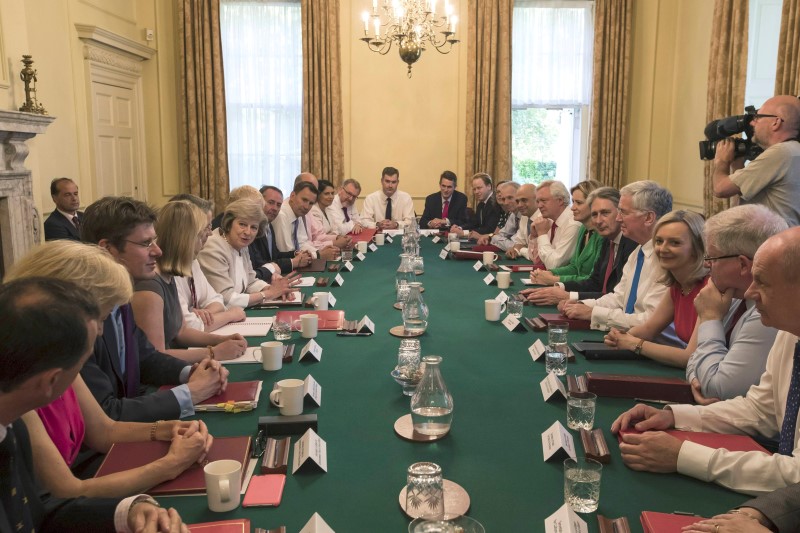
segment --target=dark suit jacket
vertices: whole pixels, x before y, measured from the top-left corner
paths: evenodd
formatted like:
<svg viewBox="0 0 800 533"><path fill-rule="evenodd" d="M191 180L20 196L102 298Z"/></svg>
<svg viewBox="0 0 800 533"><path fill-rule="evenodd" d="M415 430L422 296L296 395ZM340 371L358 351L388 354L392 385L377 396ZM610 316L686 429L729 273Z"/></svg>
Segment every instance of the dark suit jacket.
<svg viewBox="0 0 800 533"><path fill-rule="evenodd" d="M268 227L272 234L272 248L270 249L266 235L263 235L255 240L248 248L253 268L255 270L257 278L271 283L272 274L271 271L263 266L265 263L276 262L280 268L282 273L285 274L292 271L292 267L291 258L294 257L294 251L282 252L278 250L274 230L271 222Z"/></svg>
<svg viewBox="0 0 800 533"><path fill-rule="evenodd" d="M119 501L112 499L90 499L82 498L66 500L53 498L42 494L34 480L30 440L26 426L21 420L15 420L9 430L8 439L13 433L17 442L14 466L19 477L22 490L27 499L36 531L41 533L74 531L99 532L97 533L114 532L114 512ZM5 507L0 504L0 533L17 533L12 524L18 523L18 517L7 517ZM10 458L0 455L0 461L6 461Z"/></svg>
<svg viewBox="0 0 800 533"><path fill-rule="evenodd" d="M451 224L455 225L462 226L468 222L467 213L467 199L466 195L458 191L454 191L451 197L448 213L448 218ZM419 224L422 229L427 229L429 221L436 218L442 218L442 200L441 193L434 193L426 197L424 210Z"/></svg>
<svg viewBox="0 0 800 533"><path fill-rule="evenodd" d="M179 418L181 413L177 399L170 390L157 391L149 394L141 395L141 390L126 391L126 379L121 370L113 317L109 316L104 322L103 335L97 337L92 355L81 370L81 375L98 402L109 417L115 420L137 422L149 422ZM179 384L180 373L188 363L157 351L139 328L132 324L133 351L138 354L139 366L139 383L155 386Z"/></svg>
<svg viewBox="0 0 800 533"><path fill-rule="evenodd" d="M739 507L749 507L759 511L772 521L779 533L795 533L800 531L800 483L787 486L744 503Z"/></svg>
<svg viewBox="0 0 800 533"><path fill-rule="evenodd" d="M603 295L602 288L609 255L610 241L605 238L599 255L589 279L581 281L564 282L565 290L579 292L579 299L596 299ZM615 257L613 269L609 277L606 289L610 293L622 277L623 269L629 256L639 244L622 235L618 252Z"/></svg>
<svg viewBox="0 0 800 533"><path fill-rule="evenodd" d="M502 207L496 201L494 193L486 203L480 202L477 204L473 218L464 225L462 229L467 229L476 231L480 234L492 234L497 227L502 213Z"/></svg>
<svg viewBox="0 0 800 533"><path fill-rule="evenodd" d="M44 222L44 232L46 241L62 239L68 239L80 241L80 235L78 230L73 223L57 210L54 210ZM79 220L83 219L83 212L78 211L77 214Z"/></svg>

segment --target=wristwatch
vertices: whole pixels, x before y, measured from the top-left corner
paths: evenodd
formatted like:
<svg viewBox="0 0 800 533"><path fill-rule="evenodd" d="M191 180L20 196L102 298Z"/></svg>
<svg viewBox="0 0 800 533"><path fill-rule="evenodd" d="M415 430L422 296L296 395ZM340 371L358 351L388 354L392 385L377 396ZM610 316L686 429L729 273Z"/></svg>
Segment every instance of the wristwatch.
<svg viewBox="0 0 800 533"><path fill-rule="evenodd" d="M641 339L639 342L633 350L636 355L640 357L642 350L645 340Z"/></svg>

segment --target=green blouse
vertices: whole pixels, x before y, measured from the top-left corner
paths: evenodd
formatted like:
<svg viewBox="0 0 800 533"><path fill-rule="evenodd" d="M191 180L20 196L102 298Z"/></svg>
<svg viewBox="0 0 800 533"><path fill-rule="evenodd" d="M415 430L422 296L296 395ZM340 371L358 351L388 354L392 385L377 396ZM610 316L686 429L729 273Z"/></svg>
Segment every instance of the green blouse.
<svg viewBox="0 0 800 533"><path fill-rule="evenodd" d="M581 226L578 236L578 244L569 264L550 270L555 275L559 275L559 282L578 281L582 281L589 278L596 262L599 257L603 242L603 238L596 232L592 232L587 243L583 246L584 237L587 230L585 226Z"/></svg>

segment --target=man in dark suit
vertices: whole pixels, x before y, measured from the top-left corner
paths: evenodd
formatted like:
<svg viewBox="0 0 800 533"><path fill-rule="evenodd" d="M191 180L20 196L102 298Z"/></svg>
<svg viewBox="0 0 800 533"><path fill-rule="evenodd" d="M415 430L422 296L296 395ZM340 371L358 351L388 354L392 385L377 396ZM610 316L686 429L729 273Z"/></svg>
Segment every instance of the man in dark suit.
<svg viewBox="0 0 800 533"><path fill-rule="evenodd" d="M62 177L52 180L50 187L51 197L57 208L48 217L44 223L45 240L70 239L80 241L80 226L83 212L78 211L80 202L77 185L69 178Z"/></svg>
<svg viewBox="0 0 800 533"><path fill-rule="evenodd" d="M139 495L124 499L58 499L47 496L37 486L33 472L32 450L27 428L20 418L22 414L47 404L60 396L75 378L84 362L90 355L94 338L97 334L100 311L96 302L74 283L53 279L29 278L0 285L0 315L5 318L0 323L0 533L16 533L20 531L56 532L71 531L113 532L125 526L134 531L147 526L153 531L181 531L180 516L173 510L165 511L149 496Z"/></svg>
<svg viewBox="0 0 800 533"><path fill-rule="evenodd" d="M448 228L453 225L460 226L467 223L467 199L466 195L456 190L457 182L456 174L446 169L441 175L439 181L440 193L434 193L426 197L424 211L420 221L420 227L424 229L429 228L435 229Z"/></svg>
<svg viewBox="0 0 800 533"><path fill-rule="evenodd" d="M274 274L282 275L287 274L297 268L308 265L312 259L308 252L302 251L296 255L294 251L279 251L272 223L280 212L283 201L283 192L276 187L268 185L262 187L260 191L264 200L264 211L268 222L263 235L255 239L248 247L253 268L258 278L271 283Z"/></svg>
<svg viewBox="0 0 800 533"><path fill-rule="evenodd" d="M636 242L622 235L620 223L617 219L620 194L615 188L603 187L592 192L586 200L591 203L592 222L597 233L605 238L600 253L589 278L585 280L559 283L552 287L528 289L521 292L528 296L528 300L537 305L553 305L568 299L598 298L604 294L612 291L621 278L623 269L630 254L638 246Z"/></svg>
<svg viewBox="0 0 800 533"><path fill-rule="evenodd" d="M472 184L473 196L477 202L474 215L471 219L466 222L463 226L455 225L450 230L457 233L463 230L470 230L469 237L477 240L482 235L493 233L497 226L503 210L496 200L493 190L492 179L487 173L477 173L472 178Z"/></svg>
<svg viewBox="0 0 800 533"><path fill-rule="evenodd" d="M135 324L130 303L113 309L105 320L102 334L95 343L94 352L81 372L83 379L107 415L114 420L145 422L190 416L194 414L194 405L216 394L226 386L228 371L209 357L193 367L178 359L157 351ZM120 264L125 266L134 281L152 279L155 275L155 261L162 254L156 243L154 226L155 212L143 202L123 197L105 197L87 207L82 230L83 240L103 246ZM142 383L153 386L178 385L172 389L145 394L140 390Z"/></svg>

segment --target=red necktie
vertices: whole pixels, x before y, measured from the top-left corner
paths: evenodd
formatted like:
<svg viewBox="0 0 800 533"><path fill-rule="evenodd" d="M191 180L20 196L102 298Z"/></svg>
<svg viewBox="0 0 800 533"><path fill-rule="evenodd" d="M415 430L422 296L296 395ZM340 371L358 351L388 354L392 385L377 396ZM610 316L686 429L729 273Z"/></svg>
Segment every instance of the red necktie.
<svg viewBox="0 0 800 533"><path fill-rule="evenodd" d="M445 200L443 205L442 212L442 218L448 218L449 210L449 200Z"/></svg>
<svg viewBox="0 0 800 533"><path fill-rule="evenodd" d="M726 332L726 342L730 347L730 340L732 332L736 325L739 321L743 315L746 310L746 301L742 300L739 305L736 309L733 316L729 326Z"/></svg>
<svg viewBox="0 0 800 533"><path fill-rule="evenodd" d="M607 290L607 286L608 280L613 270L614 262L614 253L616 244L612 241L609 248L609 255L606 270L604 276L604 280L602 289L602 293L606 294Z"/></svg>
<svg viewBox="0 0 800 533"><path fill-rule="evenodd" d="M551 227L550 234L550 240L551 244L553 243L555 232L557 228L557 224L554 221Z"/></svg>

